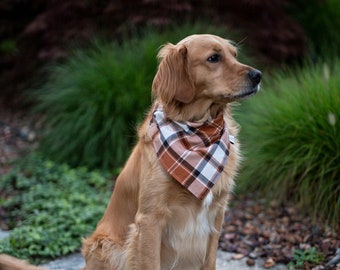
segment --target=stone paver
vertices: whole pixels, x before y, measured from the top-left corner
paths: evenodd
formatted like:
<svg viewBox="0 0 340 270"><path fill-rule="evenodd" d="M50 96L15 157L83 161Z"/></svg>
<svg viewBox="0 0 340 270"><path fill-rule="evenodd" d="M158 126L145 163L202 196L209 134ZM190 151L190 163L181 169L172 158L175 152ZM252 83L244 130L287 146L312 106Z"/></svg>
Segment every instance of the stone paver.
<svg viewBox="0 0 340 270"><path fill-rule="evenodd" d="M75 253L56 260L55 260L43 265L45 267L52 270L78 270L82 269L85 265L85 263L84 259L80 253Z"/></svg>
<svg viewBox="0 0 340 270"><path fill-rule="evenodd" d="M263 260L259 259L256 260L256 264L253 266L248 266L246 263L246 259L244 258L240 260L236 260L232 258L234 254L225 252L219 250L218 253L216 265L216 270L260 270L265 269L263 266ZM45 267L52 270L78 270L82 269L85 265L84 259L80 253L75 253L55 260L43 265ZM269 269L274 270L285 270L288 268L283 265L278 265ZM9 233L0 230L0 239L8 237Z"/></svg>
<svg viewBox="0 0 340 270"><path fill-rule="evenodd" d="M263 266L263 260L259 259L256 260L256 264L253 266L248 266L246 263L246 259L236 260L232 258L234 254L220 251L219 250L216 265L216 270L260 270L265 269ZM46 268L56 270L79 270L85 266L84 260L80 253L76 253L68 256L61 259L56 260L44 265ZM274 267L270 270L283 270L288 269L283 265L277 265Z"/></svg>

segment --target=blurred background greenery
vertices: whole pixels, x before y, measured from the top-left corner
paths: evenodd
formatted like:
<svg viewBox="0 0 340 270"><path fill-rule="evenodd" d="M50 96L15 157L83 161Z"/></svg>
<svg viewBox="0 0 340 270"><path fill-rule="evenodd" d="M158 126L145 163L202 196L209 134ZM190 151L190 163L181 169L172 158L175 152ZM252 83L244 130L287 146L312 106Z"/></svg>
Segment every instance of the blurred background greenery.
<svg viewBox="0 0 340 270"><path fill-rule="evenodd" d="M324 224L336 226L340 223L340 75L340 2L336 0L286 1L261 0L209 1L139 1L131 0L119 1L109 0L93 1L71 0L60 3L56 1L5 1L0 2L0 103L3 108L31 112L43 116L44 124L40 132L39 147L14 166L15 170L1 177L0 208L4 209L7 227L21 227L17 234L25 239L12 239L0 246L0 251L18 255L18 242L27 247L31 255L40 258L53 257L73 251L76 245L71 241L80 237L75 231L87 234L98 221L75 210L74 216L79 218L61 229L70 231L70 251L55 247L49 246L49 242L39 234L42 226L51 226L44 217L54 214L53 207L35 210L35 215L27 211L27 207L35 208L34 201L55 188L48 179L54 179L64 195L58 193L61 198L67 197L73 182L71 199L74 207L88 207L94 213L102 212L106 203L99 205L94 196L103 190L109 190L111 185L102 183L102 174L116 175L126 159L135 141L135 127L143 117L151 102L150 89L157 66L156 54L159 47L166 42L175 43L187 35L197 33L212 33L234 40L240 48L240 60L263 71L264 77L261 93L236 108L235 116L242 126L241 139L245 159L241 173L237 180L237 193L260 192L269 200L274 198L280 202L293 201L304 211L310 213L315 223L322 219ZM52 206L57 205L56 227L61 226L58 222L69 209L69 203L50 200ZM71 229L73 224L88 224L90 228ZM88 194L88 200L79 201L78 192ZM91 183L92 172L99 170L95 178L100 184ZM18 215L8 215L8 208L17 210ZM81 183L87 183L88 189L80 189ZM104 202L108 197L110 192L103 192ZM35 185L44 185L41 189L33 188ZM24 192L32 196L21 197ZM46 250L38 254L35 250Z"/></svg>

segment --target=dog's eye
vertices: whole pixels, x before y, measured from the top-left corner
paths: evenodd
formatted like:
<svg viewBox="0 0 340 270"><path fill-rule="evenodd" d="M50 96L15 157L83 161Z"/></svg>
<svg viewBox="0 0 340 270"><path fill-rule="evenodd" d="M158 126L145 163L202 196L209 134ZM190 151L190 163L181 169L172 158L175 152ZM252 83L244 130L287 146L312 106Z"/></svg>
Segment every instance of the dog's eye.
<svg viewBox="0 0 340 270"><path fill-rule="evenodd" d="M214 54L208 58L207 61L211 63L216 63L220 61L221 60L221 56L218 54Z"/></svg>

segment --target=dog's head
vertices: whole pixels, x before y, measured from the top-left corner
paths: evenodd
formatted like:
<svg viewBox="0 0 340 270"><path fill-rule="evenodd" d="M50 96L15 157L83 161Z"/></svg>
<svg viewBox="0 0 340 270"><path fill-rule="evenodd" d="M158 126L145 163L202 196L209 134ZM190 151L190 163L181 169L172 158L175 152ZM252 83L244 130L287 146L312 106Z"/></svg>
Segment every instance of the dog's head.
<svg viewBox="0 0 340 270"><path fill-rule="evenodd" d="M204 34L202 35L193 35L186 38L175 45L171 44L167 44L161 48L158 55L160 62L157 73L154 79L152 87L153 94L162 102L166 110L176 118L176 111L180 110L182 115L186 108L196 111L191 113L187 112L187 118L184 114L183 119L175 119L178 120L197 120L204 116L203 114L213 106L224 104L244 98L253 95L259 90L259 86L261 79L261 72L253 68L238 62L236 58L237 50L228 40L212 35Z"/></svg>

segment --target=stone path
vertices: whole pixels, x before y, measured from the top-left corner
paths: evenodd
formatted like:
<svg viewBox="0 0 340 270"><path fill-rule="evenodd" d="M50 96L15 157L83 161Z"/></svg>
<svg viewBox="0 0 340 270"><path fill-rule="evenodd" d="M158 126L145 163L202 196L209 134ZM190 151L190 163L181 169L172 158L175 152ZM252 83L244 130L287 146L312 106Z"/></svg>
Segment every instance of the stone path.
<svg viewBox="0 0 340 270"><path fill-rule="evenodd" d="M257 259L254 266L247 266L245 258L238 260L233 259L234 254L225 252L219 250L217 258L216 266L216 270L261 270L265 269L263 266L263 260ZM55 260L43 265L45 267L52 270L79 270L85 266L84 259L80 253L76 253ZM269 269L274 270L285 270L288 268L283 265L278 265ZM0 239L2 239L9 236L9 233L0 230Z"/></svg>
<svg viewBox="0 0 340 270"><path fill-rule="evenodd" d="M216 265L216 270L259 270L266 269L262 267L263 261L259 259L257 260L255 266L247 266L246 259L236 260L232 258L234 254L220 251L219 250ZM44 265L46 267L49 269L60 270L79 270L85 266L84 260L80 253L76 253L60 259L56 260ZM288 269L282 265L278 265L273 268L269 269L276 270L283 270Z"/></svg>

